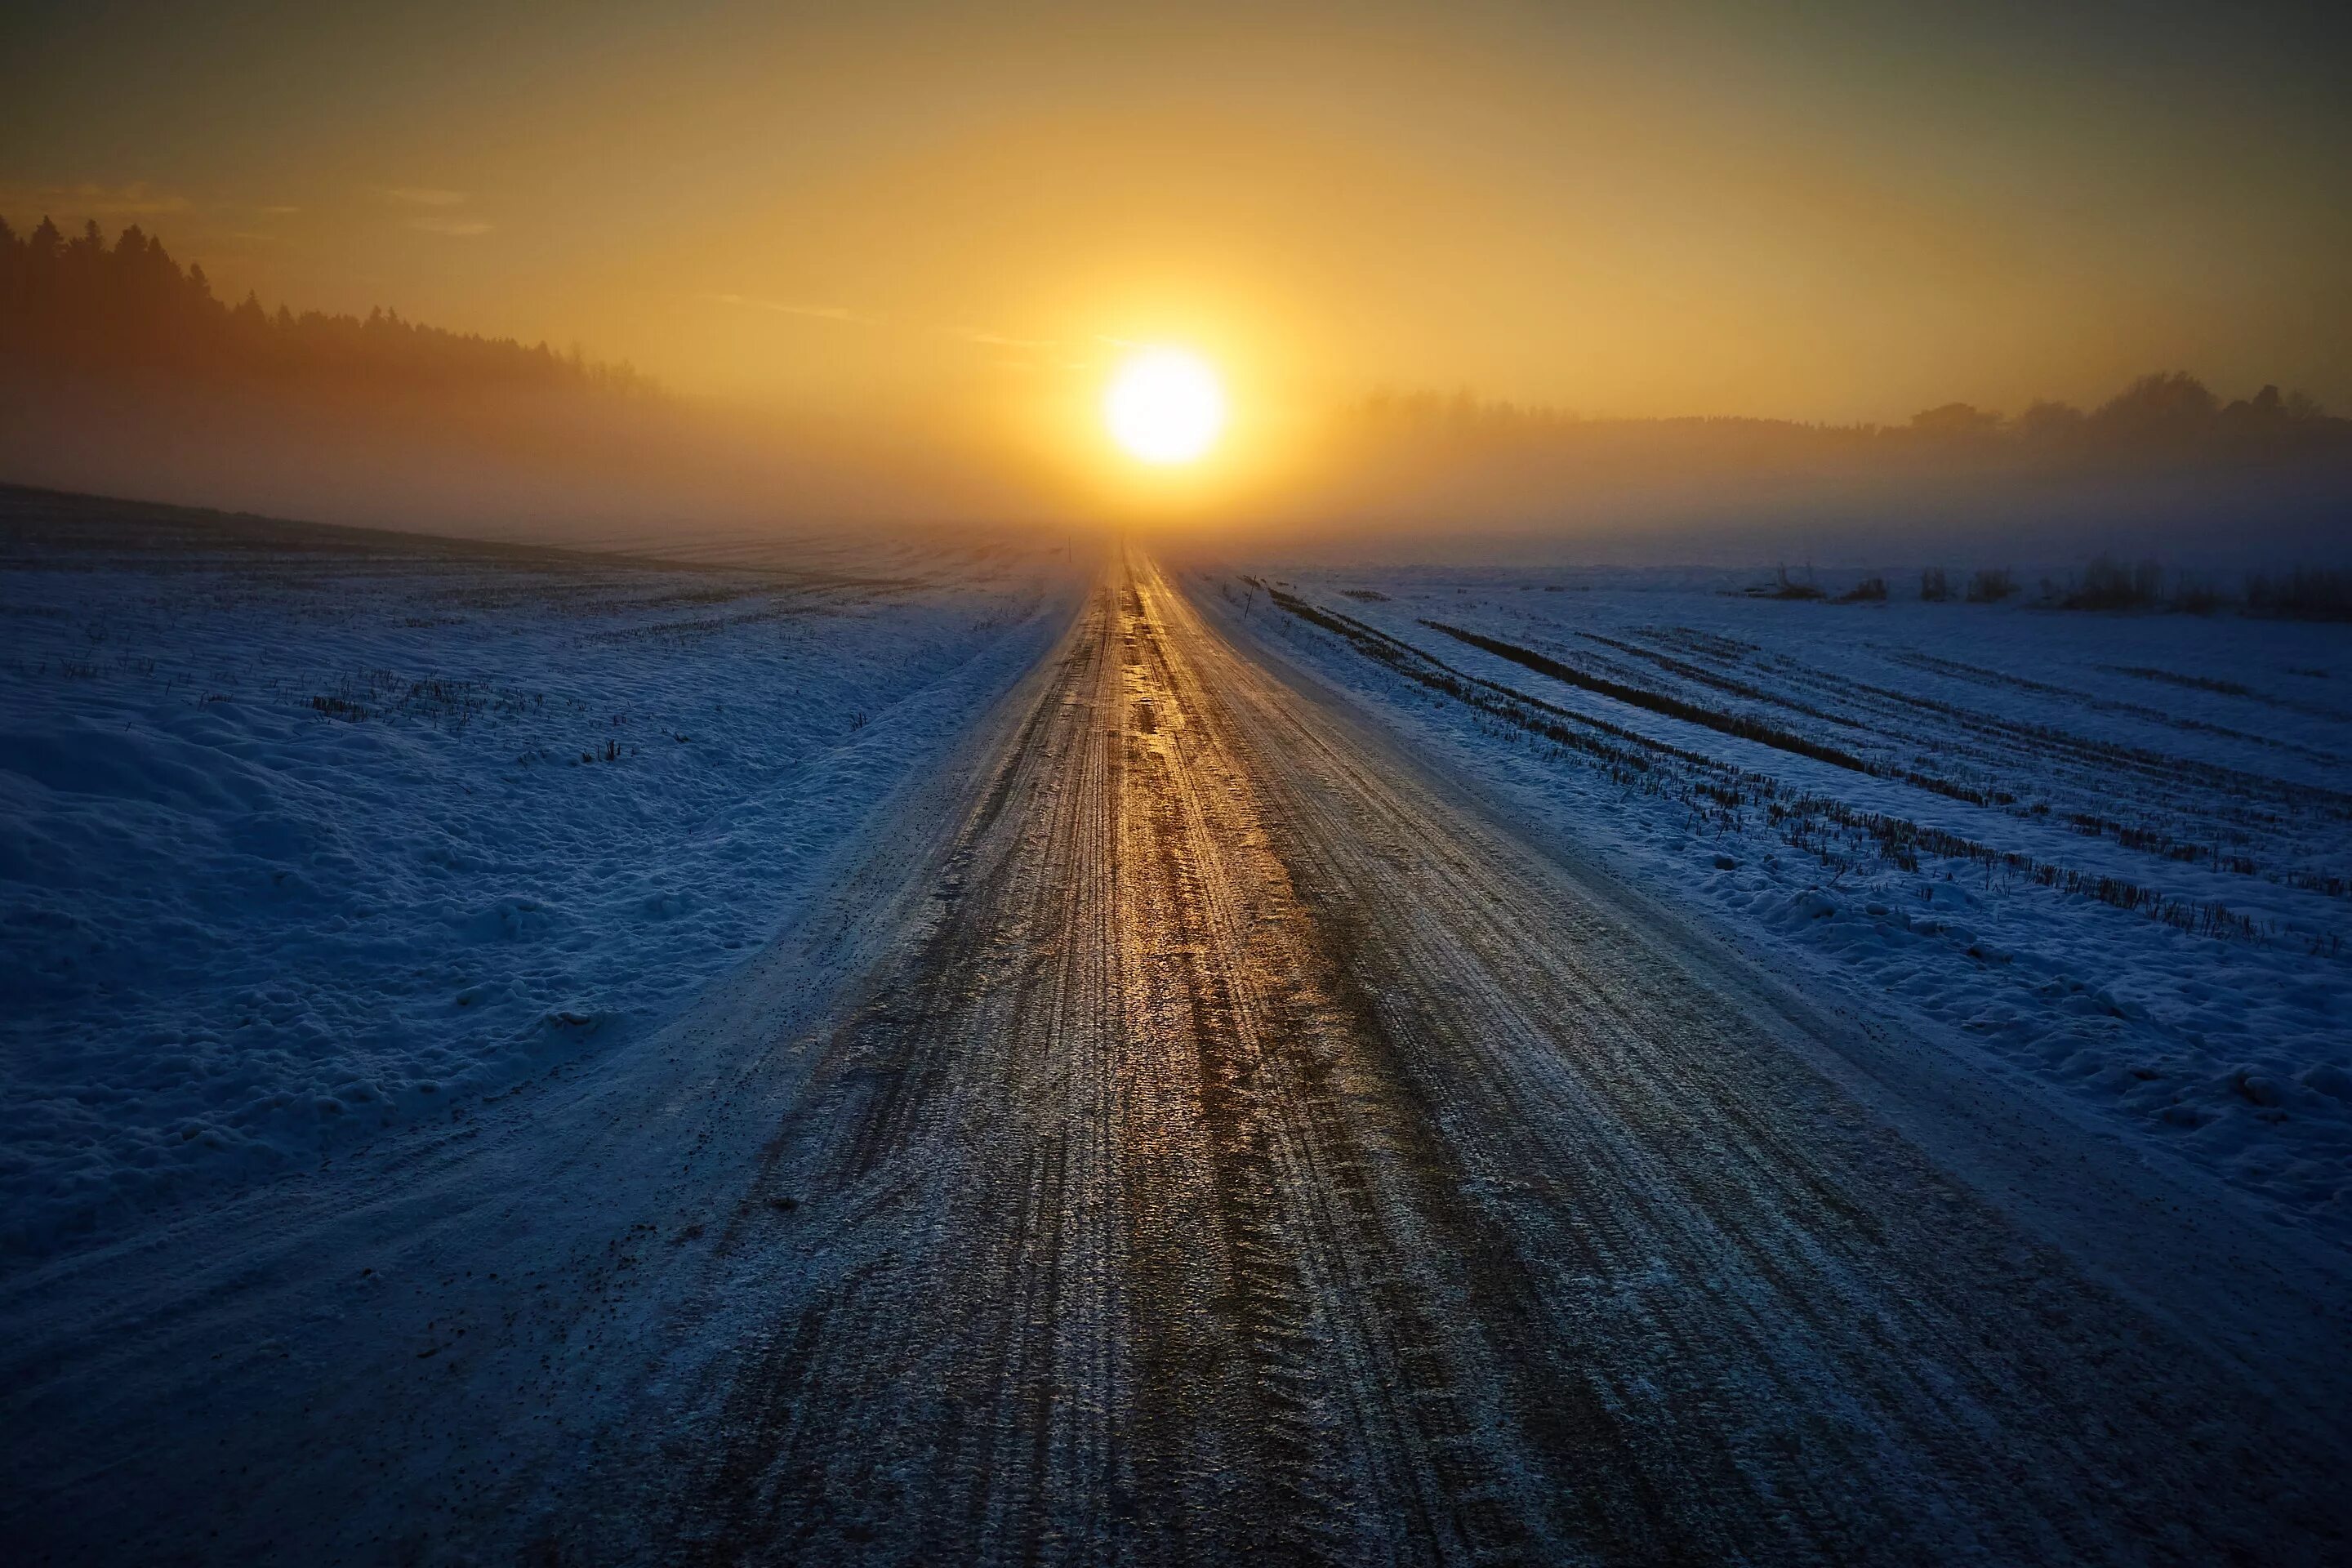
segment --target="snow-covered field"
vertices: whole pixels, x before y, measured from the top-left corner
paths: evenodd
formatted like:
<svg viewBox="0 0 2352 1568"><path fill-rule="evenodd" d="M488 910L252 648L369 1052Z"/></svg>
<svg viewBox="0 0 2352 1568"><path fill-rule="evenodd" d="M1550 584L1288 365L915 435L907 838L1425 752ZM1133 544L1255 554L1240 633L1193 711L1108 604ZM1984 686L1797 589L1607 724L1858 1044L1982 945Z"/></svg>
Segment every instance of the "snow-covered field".
<svg viewBox="0 0 2352 1568"><path fill-rule="evenodd" d="M0 492L0 1258L40 1256L186 1196L320 1163L399 1122L455 1116L532 1076L644 1034L762 942L809 889L820 858L1021 674L1062 624L1076 584L1059 553L976 538L711 548L698 561L564 554ZM1233 625L1304 659L1643 885L1675 889L1773 951L1839 971L2328 1233L2352 1237L2352 628L2220 617L2064 613L2006 605L1759 601L1750 574L1348 570L1295 565L1198 574L1192 587Z"/></svg>
<svg viewBox="0 0 2352 1568"><path fill-rule="evenodd" d="M1233 626L1286 650L1369 701L1387 721L1616 864L1631 880L1675 891L1799 967L1823 964L2113 1117L2116 1123L2212 1169L2317 1233L2352 1239L2352 626L2061 611L2006 604L1925 603L1904 583L1882 604L1748 598L1754 573L1347 569L1296 564L1196 574L1192 588Z"/></svg>
<svg viewBox="0 0 2352 1568"><path fill-rule="evenodd" d="M398 1122L453 1115L557 1063L604 1051L660 1022L763 940L806 890L819 858L1024 671L1064 623L1076 586L1059 553L981 538L804 544L750 568L589 556L329 530L0 489L0 1260L42 1255L187 1195L321 1162Z"/></svg>

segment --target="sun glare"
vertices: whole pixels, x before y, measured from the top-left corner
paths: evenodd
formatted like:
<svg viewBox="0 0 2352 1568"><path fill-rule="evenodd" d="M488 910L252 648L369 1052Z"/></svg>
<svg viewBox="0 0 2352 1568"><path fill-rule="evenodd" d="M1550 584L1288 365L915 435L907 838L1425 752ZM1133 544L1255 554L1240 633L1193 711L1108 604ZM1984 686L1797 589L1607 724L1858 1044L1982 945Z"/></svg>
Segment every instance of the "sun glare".
<svg viewBox="0 0 2352 1568"><path fill-rule="evenodd" d="M1114 440L1132 457L1155 465L1181 464L1200 458L1215 441L1226 419L1223 393L1212 368L1197 355L1173 348L1153 348L1138 353L1120 365L1104 397L1104 416Z"/></svg>

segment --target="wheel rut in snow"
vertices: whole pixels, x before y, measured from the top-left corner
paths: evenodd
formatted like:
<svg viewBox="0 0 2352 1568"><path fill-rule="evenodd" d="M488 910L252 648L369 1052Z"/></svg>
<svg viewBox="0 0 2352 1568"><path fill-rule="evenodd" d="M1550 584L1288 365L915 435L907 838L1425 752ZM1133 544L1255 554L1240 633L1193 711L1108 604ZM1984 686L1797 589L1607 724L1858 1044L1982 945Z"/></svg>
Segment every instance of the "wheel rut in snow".
<svg viewBox="0 0 2352 1568"><path fill-rule="evenodd" d="M679 1557L690 1561L1888 1561L1974 1553L2002 1562L2317 1560L2342 1542L2321 1465L2216 1370L2026 1239L1795 1059L1725 993L1565 879L1359 743L1208 628L1149 561L1130 555L1099 589L962 829L927 916L817 1058L808 1089L776 1135L720 1250L761 1294L762 1331L731 1357L675 1489Z"/></svg>

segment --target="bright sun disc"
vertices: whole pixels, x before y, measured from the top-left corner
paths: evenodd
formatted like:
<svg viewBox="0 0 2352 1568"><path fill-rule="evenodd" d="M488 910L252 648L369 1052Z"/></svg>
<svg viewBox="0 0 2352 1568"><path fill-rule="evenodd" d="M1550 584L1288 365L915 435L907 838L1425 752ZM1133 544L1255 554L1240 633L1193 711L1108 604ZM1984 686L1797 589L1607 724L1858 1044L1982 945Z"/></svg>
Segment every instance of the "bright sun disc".
<svg viewBox="0 0 2352 1568"><path fill-rule="evenodd" d="M1110 433L1121 447L1139 459L1157 465L1192 461L1207 452L1226 419L1223 392L1211 367L1196 355L1179 350L1160 348L1140 352L1122 364L1105 395L1104 413Z"/></svg>

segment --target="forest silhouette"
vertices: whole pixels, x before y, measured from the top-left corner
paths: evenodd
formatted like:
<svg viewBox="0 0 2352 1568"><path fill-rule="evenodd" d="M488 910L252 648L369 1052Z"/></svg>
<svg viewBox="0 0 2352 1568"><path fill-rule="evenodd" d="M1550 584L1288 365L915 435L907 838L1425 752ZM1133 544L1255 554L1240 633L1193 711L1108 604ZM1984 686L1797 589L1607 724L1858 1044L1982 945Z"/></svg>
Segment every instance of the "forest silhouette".
<svg viewBox="0 0 2352 1568"><path fill-rule="evenodd" d="M0 352L27 362L89 369L164 369L204 376L315 385L322 382L382 392L507 386L648 396L654 384L626 365L609 365L509 339L462 334L404 320L395 311L378 308L364 318L310 310L297 314L284 304L269 312L252 291L234 307L216 298L200 263L181 268L161 242L133 223L109 245L94 219L69 239L47 217L22 237L0 217Z"/></svg>
<svg viewBox="0 0 2352 1568"><path fill-rule="evenodd" d="M659 515L738 521L794 502L796 476L768 458L754 437L676 398L634 370L538 344L438 329L379 307L363 317L219 299L201 263L184 264L135 223L109 241L93 220L70 238L47 217L26 233L0 220L0 479L60 489L236 508L331 521L535 537L588 537L600 527L634 526Z"/></svg>

